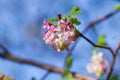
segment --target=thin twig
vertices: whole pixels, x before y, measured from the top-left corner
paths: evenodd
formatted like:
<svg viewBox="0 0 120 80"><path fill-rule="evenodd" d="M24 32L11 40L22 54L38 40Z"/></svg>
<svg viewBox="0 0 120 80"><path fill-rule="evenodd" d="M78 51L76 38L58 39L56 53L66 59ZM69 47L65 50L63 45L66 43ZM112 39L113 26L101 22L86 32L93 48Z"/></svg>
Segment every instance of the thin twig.
<svg viewBox="0 0 120 80"><path fill-rule="evenodd" d="M114 57L114 53L113 50L109 47L97 45L94 43L89 39L81 33L79 31L79 36L83 38L87 41L92 45L95 47L101 48L109 50L112 54Z"/></svg>
<svg viewBox="0 0 120 80"><path fill-rule="evenodd" d="M119 43L114 52L114 55L116 56L113 56L111 64L109 69L108 72L106 79L107 80L109 80L112 74L115 63L117 54L120 48L120 43Z"/></svg>
<svg viewBox="0 0 120 80"><path fill-rule="evenodd" d="M4 54L9 54L9 53L5 47L3 47L0 43L0 48L4 50Z"/></svg>
<svg viewBox="0 0 120 80"><path fill-rule="evenodd" d="M91 22L83 31L83 33L87 32L90 28L92 28L97 24L104 21L105 20L109 18L115 14L120 11L120 9L118 10L116 10L100 18L95 21Z"/></svg>

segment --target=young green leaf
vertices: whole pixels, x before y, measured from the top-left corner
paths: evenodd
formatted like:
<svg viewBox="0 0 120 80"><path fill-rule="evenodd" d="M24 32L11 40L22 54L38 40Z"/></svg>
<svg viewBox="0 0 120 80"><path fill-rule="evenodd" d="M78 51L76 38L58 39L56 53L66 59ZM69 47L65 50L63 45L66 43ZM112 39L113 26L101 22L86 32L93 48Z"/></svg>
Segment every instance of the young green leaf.
<svg viewBox="0 0 120 80"><path fill-rule="evenodd" d="M78 19L73 16L76 14L80 14L81 12L81 11L78 6L74 6L76 7L73 7L70 14L69 15L69 19L71 22L72 23L78 25L80 24L80 20L79 22Z"/></svg>
<svg viewBox="0 0 120 80"><path fill-rule="evenodd" d="M79 25L81 24L79 20L78 22L78 19L74 17L70 17L70 22L74 24Z"/></svg>
<svg viewBox="0 0 120 80"><path fill-rule="evenodd" d="M111 79L112 80L120 80L118 75L114 74Z"/></svg>
<svg viewBox="0 0 120 80"><path fill-rule="evenodd" d="M76 7L73 7L71 13L69 15L70 17L75 15L76 14L80 14L81 12L81 11L78 6L74 6Z"/></svg>
<svg viewBox="0 0 120 80"><path fill-rule="evenodd" d="M94 51L93 49L93 54L98 54L98 50L96 48Z"/></svg>
<svg viewBox="0 0 120 80"><path fill-rule="evenodd" d="M67 16L65 14L62 18L62 20L67 20Z"/></svg>
<svg viewBox="0 0 120 80"><path fill-rule="evenodd" d="M120 4L116 4L118 5L115 5L115 10L120 10Z"/></svg>
<svg viewBox="0 0 120 80"><path fill-rule="evenodd" d="M58 18L50 18L49 17L48 22L51 22L58 21Z"/></svg>
<svg viewBox="0 0 120 80"><path fill-rule="evenodd" d="M68 68L67 67L64 71L63 76L67 76L70 72Z"/></svg>
<svg viewBox="0 0 120 80"><path fill-rule="evenodd" d="M68 56L66 62L66 67L69 69L71 67L72 63L72 56Z"/></svg>
<svg viewBox="0 0 120 80"><path fill-rule="evenodd" d="M75 80L75 79L72 74L73 73L69 73L69 74L63 77L62 80Z"/></svg>
<svg viewBox="0 0 120 80"><path fill-rule="evenodd" d="M106 38L106 36L105 35L101 35L98 40L97 45L106 46L106 44L107 44L105 40Z"/></svg>

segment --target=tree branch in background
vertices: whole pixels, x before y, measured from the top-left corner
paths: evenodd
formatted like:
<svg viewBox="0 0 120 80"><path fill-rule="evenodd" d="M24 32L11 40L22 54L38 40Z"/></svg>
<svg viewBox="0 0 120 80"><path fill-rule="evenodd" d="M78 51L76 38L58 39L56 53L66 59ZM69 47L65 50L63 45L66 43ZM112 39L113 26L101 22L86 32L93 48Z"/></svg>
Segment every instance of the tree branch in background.
<svg viewBox="0 0 120 80"><path fill-rule="evenodd" d="M114 15L120 11L120 9L118 10L116 10L100 18L95 21L91 22L83 31L83 33L87 32L89 29L94 27L95 25L100 23L101 22L102 22L107 19Z"/></svg>
<svg viewBox="0 0 120 80"><path fill-rule="evenodd" d="M3 49L4 53L5 54L9 54L9 53L6 48L1 45L0 44L0 48Z"/></svg>
<svg viewBox="0 0 120 80"><path fill-rule="evenodd" d="M1 74L0 75L0 80L14 80L14 79L8 76Z"/></svg>
<svg viewBox="0 0 120 80"><path fill-rule="evenodd" d="M3 80L5 76L6 75L1 75L0 80Z"/></svg>
<svg viewBox="0 0 120 80"><path fill-rule="evenodd" d="M49 65L36 62L24 59L14 56L11 54L7 51L6 51L5 50L4 54L0 54L0 57L4 59L5 59L16 62L20 63L27 64L41 68L45 69L51 72L55 72L63 75L64 71L64 69L61 69L54 66ZM72 73L74 76L74 77L79 79L79 80L83 79L81 80L97 80L95 79L81 74L75 73L72 72ZM1 44L0 48L7 50L8 49L5 49ZM8 54L5 53L5 52L8 52ZM1 46L2 46L2 47L1 48Z"/></svg>
<svg viewBox="0 0 120 80"><path fill-rule="evenodd" d="M109 69L108 72L106 79L106 80L110 80L110 78L112 74L115 63L117 54L120 48L120 43L119 43L114 52L114 55L116 56L113 56L111 64Z"/></svg>

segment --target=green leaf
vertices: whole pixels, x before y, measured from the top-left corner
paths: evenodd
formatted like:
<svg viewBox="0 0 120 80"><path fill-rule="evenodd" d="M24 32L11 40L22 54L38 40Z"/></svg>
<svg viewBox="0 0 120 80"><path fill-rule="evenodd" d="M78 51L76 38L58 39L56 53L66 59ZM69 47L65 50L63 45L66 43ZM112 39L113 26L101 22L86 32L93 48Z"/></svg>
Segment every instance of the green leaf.
<svg viewBox="0 0 120 80"><path fill-rule="evenodd" d="M66 63L66 67L69 69L71 67L72 63L72 56L71 55L67 57Z"/></svg>
<svg viewBox="0 0 120 80"><path fill-rule="evenodd" d="M48 22L51 22L58 21L58 18L50 18L49 17Z"/></svg>
<svg viewBox="0 0 120 80"><path fill-rule="evenodd" d="M98 54L98 50L96 48L94 51L93 49L93 54Z"/></svg>
<svg viewBox="0 0 120 80"><path fill-rule="evenodd" d="M81 24L79 20L78 22L78 19L74 17L70 17L70 22L74 24L79 25Z"/></svg>
<svg viewBox="0 0 120 80"><path fill-rule="evenodd" d="M78 19L73 16L76 14L80 14L81 12L81 11L78 6L74 6L76 7L73 7L70 14L69 13L69 18L70 22L77 25L81 24L79 20L78 22Z"/></svg>
<svg viewBox="0 0 120 80"><path fill-rule="evenodd" d="M115 5L115 10L120 10L120 4L116 4L118 5Z"/></svg>
<svg viewBox="0 0 120 80"><path fill-rule="evenodd" d="M70 72L68 68L67 67L64 71L63 76L67 76Z"/></svg>
<svg viewBox="0 0 120 80"><path fill-rule="evenodd" d="M81 12L81 11L78 6L74 6L76 7L73 7L71 13L69 15L70 17L75 15L76 14L80 14Z"/></svg>
<svg viewBox="0 0 120 80"><path fill-rule="evenodd" d="M75 80L75 79L72 74L73 73L69 73L69 74L63 77L62 80Z"/></svg>
<svg viewBox="0 0 120 80"><path fill-rule="evenodd" d="M63 20L67 20L67 16L65 14L62 18Z"/></svg>
<svg viewBox="0 0 120 80"><path fill-rule="evenodd" d="M119 76L117 75L113 75L111 79L112 80L119 80Z"/></svg>
<svg viewBox="0 0 120 80"><path fill-rule="evenodd" d="M106 40L105 42L106 36L105 35L101 35L98 40L97 45L104 46L106 46L107 45Z"/></svg>

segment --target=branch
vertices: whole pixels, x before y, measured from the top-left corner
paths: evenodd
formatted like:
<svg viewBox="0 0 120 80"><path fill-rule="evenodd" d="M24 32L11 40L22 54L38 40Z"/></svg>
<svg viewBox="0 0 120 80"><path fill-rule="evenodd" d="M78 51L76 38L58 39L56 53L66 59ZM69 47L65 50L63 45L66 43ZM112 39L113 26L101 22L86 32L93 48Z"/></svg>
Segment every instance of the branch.
<svg viewBox="0 0 120 80"><path fill-rule="evenodd" d="M94 27L95 25L100 23L101 22L102 22L107 19L114 15L118 12L120 11L120 9L118 10L116 10L100 18L95 21L91 22L83 31L83 33L87 32L89 29Z"/></svg>
<svg viewBox="0 0 120 80"><path fill-rule="evenodd" d="M109 69L108 72L106 79L107 80L109 80L111 75L112 75L114 64L115 66L116 57L118 52L120 48L120 43L119 43L114 52L114 55L116 56L113 56L111 64Z"/></svg>
<svg viewBox="0 0 120 80"><path fill-rule="evenodd" d="M3 49L4 53L5 54L9 54L8 50L0 44L0 48Z"/></svg>
<svg viewBox="0 0 120 80"><path fill-rule="evenodd" d="M114 57L114 53L113 50L109 47L97 45L94 43L89 39L81 33L79 31L78 33L79 37L81 37L85 39L87 41L92 45L95 47L101 48L109 50L112 54Z"/></svg>
<svg viewBox="0 0 120 80"><path fill-rule="evenodd" d="M14 79L8 76L4 75L0 73L0 80L14 80Z"/></svg>
<svg viewBox="0 0 120 80"><path fill-rule="evenodd" d="M2 75L0 78L0 80L3 80L5 76L6 75Z"/></svg>
<svg viewBox="0 0 120 80"><path fill-rule="evenodd" d="M14 56L7 51L9 54L3 53L5 54L0 54L0 57L4 59L5 59L16 62L20 63L27 64L41 68L45 69L51 72L55 72L63 75L64 71L64 69L57 68L57 67L45 64L32 61L24 59ZM96 80L96 79L80 74L71 72L73 73L71 74L73 74L75 78L86 80ZM0 47L6 49L4 50L8 50L3 47L4 46L1 47L0 45Z"/></svg>

